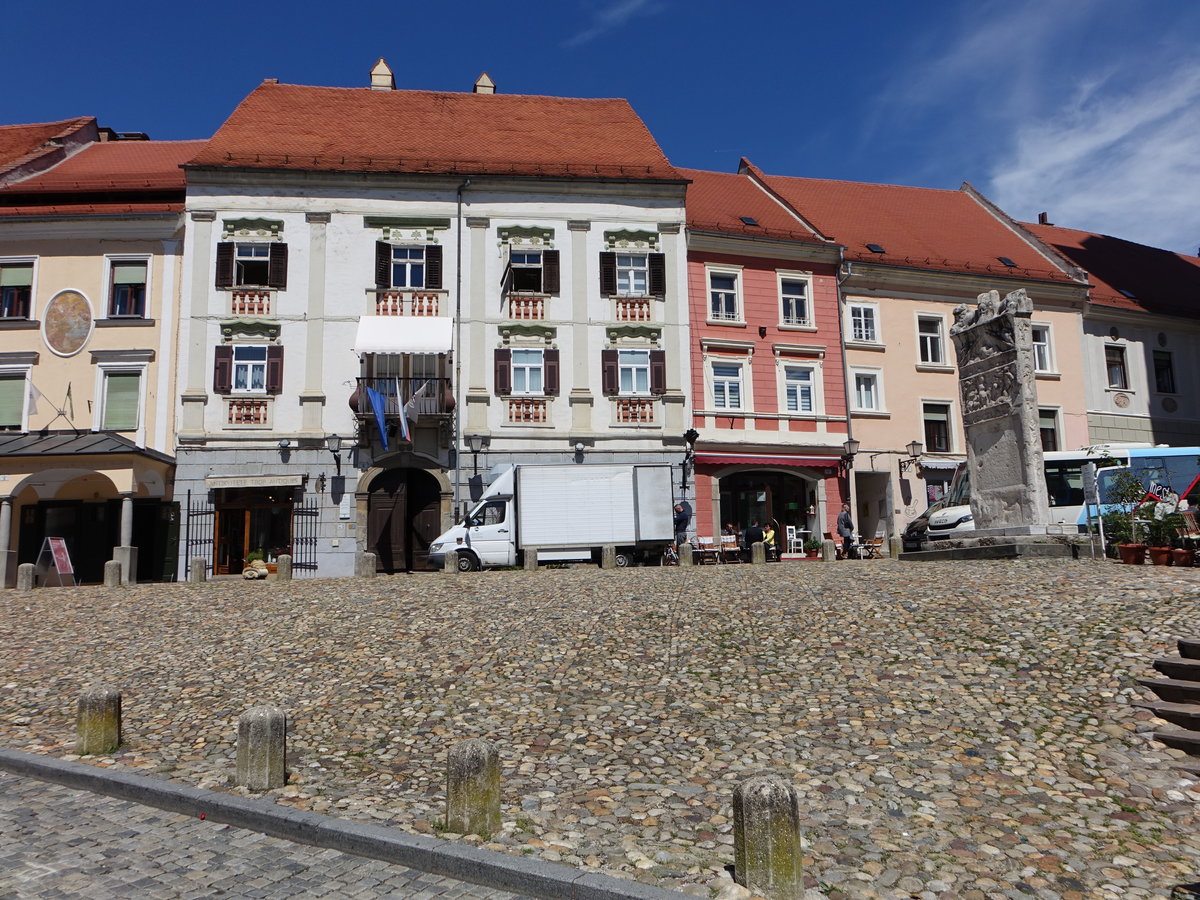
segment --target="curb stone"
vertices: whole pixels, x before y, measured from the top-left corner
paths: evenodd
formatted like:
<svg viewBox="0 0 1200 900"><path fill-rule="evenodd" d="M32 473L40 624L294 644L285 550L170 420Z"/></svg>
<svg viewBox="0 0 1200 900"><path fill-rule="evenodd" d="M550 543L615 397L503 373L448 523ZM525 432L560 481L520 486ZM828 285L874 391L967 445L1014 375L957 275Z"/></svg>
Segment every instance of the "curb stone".
<svg viewBox="0 0 1200 900"><path fill-rule="evenodd" d="M208 820L247 829L285 840L335 850L488 887L553 900L695 900L695 896L601 874L581 872L568 867L405 832L377 825L348 821L306 811L290 809L268 801L225 794L120 771L0 748L0 770L191 816L204 815Z"/></svg>

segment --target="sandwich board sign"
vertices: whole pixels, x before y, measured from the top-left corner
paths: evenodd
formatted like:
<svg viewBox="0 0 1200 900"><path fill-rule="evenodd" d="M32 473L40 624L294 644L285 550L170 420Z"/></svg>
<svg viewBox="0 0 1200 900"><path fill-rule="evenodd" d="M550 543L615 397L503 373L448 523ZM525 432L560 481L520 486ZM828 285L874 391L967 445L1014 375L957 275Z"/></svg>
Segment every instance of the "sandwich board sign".
<svg viewBox="0 0 1200 900"><path fill-rule="evenodd" d="M57 537L46 537L35 565L35 571L38 584L49 585L48 578L52 570L58 576L58 587L67 584L74 586L77 582L65 538Z"/></svg>

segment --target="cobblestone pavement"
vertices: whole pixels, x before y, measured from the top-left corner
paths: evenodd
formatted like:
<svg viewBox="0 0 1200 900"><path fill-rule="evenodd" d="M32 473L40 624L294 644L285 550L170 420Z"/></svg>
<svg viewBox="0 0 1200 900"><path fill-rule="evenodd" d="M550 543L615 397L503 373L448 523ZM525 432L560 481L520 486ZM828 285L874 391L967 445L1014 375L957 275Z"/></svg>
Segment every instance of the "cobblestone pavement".
<svg viewBox="0 0 1200 900"><path fill-rule="evenodd" d="M884 560L606 571L593 568L343 580L63 589L0 596L0 745L72 759L74 702L82 687L109 682L123 688L127 745L113 757L86 760L206 787L229 789L237 715L255 704L275 703L290 712L290 783L269 796L281 804L423 832L436 831L442 811L445 750L457 739L483 736L501 747L505 821L501 833L465 841L725 898L742 896L725 869L733 860L731 794L739 780L769 770L791 778L803 797L810 888L845 898L1157 898L1200 875L1197 780L1170 767L1180 755L1147 739L1158 721L1130 704L1145 696L1135 683L1179 636L1200 631L1200 570L1057 561L904 563Z"/></svg>
<svg viewBox="0 0 1200 900"><path fill-rule="evenodd" d="M256 898L367 898L394 897L414 900L521 900L520 896L328 850L298 845L252 832L0 772L0 898L59 898L87 896L91 900L111 900L219 897Z"/></svg>

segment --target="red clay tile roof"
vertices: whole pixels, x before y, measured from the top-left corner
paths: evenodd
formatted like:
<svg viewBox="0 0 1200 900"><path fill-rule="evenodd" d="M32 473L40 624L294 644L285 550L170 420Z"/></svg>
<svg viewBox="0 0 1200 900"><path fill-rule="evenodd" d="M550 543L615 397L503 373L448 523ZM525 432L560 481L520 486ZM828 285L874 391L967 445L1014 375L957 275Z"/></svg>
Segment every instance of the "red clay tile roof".
<svg viewBox="0 0 1200 900"><path fill-rule="evenodd" d="M55 122L0 126L0 175L45 154L59 150L58 142L73 136L82 129L90 127L95 130L95 117L79 117ZM94 134L83 139L96 140Z"/></svg>
<svg viewBox="0 0 1200 900"><path fill-rule="evenodd" d="M751 166L747 168L798 211L812 225L844 246L847 260L941 271L1065 282L1073 280L1046 257L963 190L959 191L769 175ZM1007 267L998 257L1010 258L1017 267ZM867 245L876 244L885 252L872 252Z"/></svg>
<svg viewBox="0 0 1200 900"><path fill-rule="evenodd" d="M185 177L181 165L198 151L205 142L198 141L120 141L92 144L48 171L0 189L0 215L90 215L169 212L181 210L185 189Z"/></svg>
<svg viewBox="0 0 1200 900"><path fill-rule="evenodd" d="M647 128L625 100L420 91L379 91L366 88L333 88L265 83L252 91L189 165L203 167L450 174L505 174L596 179L675 180L679 179Z"/></svg>
<svg viewBox="0 0 1200 900"><path fill-rule="evenodd" d="M1020 223L1029 231L1086 271L1093 286L1089 294L1093 303L1116 308L1192 317L1200 313L1200 258L1139 244L1113 237L1051 225ZM1128 291L1133 297L1127 297L1122 291Z"/></svg>
<svg viewBox="0 0 1200 900"><path fill-rule="evenodd" d="M690 230L815 243L834 247L817 235L798 217L763 190L746 175L721 173L689 169L678 169L679 173L692 181L687 190L687 223ZM751 217L758 225L747 225L741 217Z"/></svg>

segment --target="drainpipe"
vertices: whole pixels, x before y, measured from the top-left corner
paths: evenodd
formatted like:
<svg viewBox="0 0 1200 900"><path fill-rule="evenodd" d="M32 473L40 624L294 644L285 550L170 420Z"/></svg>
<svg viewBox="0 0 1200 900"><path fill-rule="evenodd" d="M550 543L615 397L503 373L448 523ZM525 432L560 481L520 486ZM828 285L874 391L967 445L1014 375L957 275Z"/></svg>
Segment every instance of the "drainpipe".
<svg viewBox="0 0 1200 900"><path fill-rule="evenodd" d="M461 388L461 371L462 351L461 330L462 326L463 218L462 213L463 191L471 185L471 177L466 177L458 187L456 193L456 270L455 301L454 374L453 395L455 400L452 441L455 453L451 520L456 522L460 503L461 462L462 454L461 413L463 398L460 394Z"/></svg>
<svg viewBox="0 0 1200 900"><path fill-rule="evenodd" d="M854 438L851 410L852 387L848 361L845 334L845 309L846 303L842 288L844 283L852 273L852 263L844 260L844 248L839 247L839 266L836 281L837 293L839 342L841 350L846 411L847 440ZM850 469L847 474L850 507L855 527L861 531L860 513L858 508L856 482L854 470Z"/></svg>

